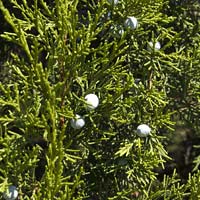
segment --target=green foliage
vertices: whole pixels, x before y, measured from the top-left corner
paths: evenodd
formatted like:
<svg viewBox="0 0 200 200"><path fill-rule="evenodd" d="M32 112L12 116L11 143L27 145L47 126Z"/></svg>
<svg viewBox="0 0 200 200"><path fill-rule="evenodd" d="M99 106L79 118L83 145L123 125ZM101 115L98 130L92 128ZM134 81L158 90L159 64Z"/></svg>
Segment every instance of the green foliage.
<svg viewBox="0 0 200 200"><path fill-rule="evenodd" d="M190 176L186 184L182 184L175 175L171 177L165 176L163 181L159 183L155 169L164 168L165 162L170 159L164 145L167 140L166 132L173 130L174 122L172 116L181 117L191 122L195 120L194 127L197 128L197 116L200 109L193 102L199 102L199 64L199 23L193 24L189 19L185 19L183 25L181 19L167 9L171 8L169 2L157 1L121 1L115 7L104 0L99 1L69 0L56 0L50 3L42 0L27 1L10 0L6 3L0 0L0 9L10 29L1 33L1 38L7 41L15 47L7 55L2 71L8 75L9 79L1 79L0 90L0 167L1 192L10 184L18 186L20 199L61 199L65 200L78 199L132 199L137 197L141 199L182 199L186 196L192 199L199 192L198 185L194 182L199 180L199 175ZM84 96L90 93L95 93L100 99L100 106L94 110L87 110ZM82 129L75 130L70 126L70 122L78 114L83 115L86 123ZM141 139L136 133L137 126L144 123L149 125L152 130L149 136ZM133 30L124 27L124 22L128 16L134 16L138 19L139 25L137 29ZM185 111L181 105L187 106L175 100L178 94L183 96L194 110ZM160 51L148 50L148 45L150 41L154 42L159 41L162 46ZM188 41L183 40L184 33L188 35ZM191 38L195 43L190 44ZM186 14L183 10L182 17Z"/></svg>

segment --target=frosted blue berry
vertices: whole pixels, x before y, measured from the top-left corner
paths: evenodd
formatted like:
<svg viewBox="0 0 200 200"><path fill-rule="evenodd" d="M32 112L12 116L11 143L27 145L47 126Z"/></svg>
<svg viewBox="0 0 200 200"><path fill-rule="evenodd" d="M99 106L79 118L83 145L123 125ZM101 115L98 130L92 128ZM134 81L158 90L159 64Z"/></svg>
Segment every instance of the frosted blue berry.
<svg viewBox="0 0 200 200"><path fill-rule="evenodd" d="M137 129L137 135L141 137L146 137L150 134L151 130L151 129L148 125L144 124L142 124L138 126Z"/></svg>
<svg viewBox="0 0 200 200"><path fill-rule="evenodd" d="M151 51L154 49L156 51L160 50L161 46L160 42L156 41L158 42L152 43L154 42L149 42L148 45L148 50Z"/></svg>
<svg viewBox="0 0 200 200"><path fill-rule="evenodd" d="M3 194L3 198L6 200L15 200L18 196L18 192L16 187L14 186L9 186L7 190L7 192L6 190Z"/></svg>
<svg viewBox="0 0 200 200"><path fill-rule="evenodd" d="M71 123L70 121L72 128L76 129L80 129L85 125L85 121L80 115L76 114L75 118L71 120Z"/></svg>
<svg viewBox="0 0 200 200"><path fill-rule="evenodd" d="M119 0L108 0L109 3L114 5L118 4Z"/></svg>
<svg viewBox="0 0 200 200"><path fill-rule="evenodd" d="M90 110L97 108L99 104L99 98L94 94L89 94L85 96L86 104L87 108Z"/></svg>
<svg viewBox="0 0 200 200"><path fill-rule="evenodd" d="M133 30L137 28L138 24L138 20L133 16L129 16L131 17L127 17L127 19L126 19L124 24L126 28L129 28Z"/></svg>

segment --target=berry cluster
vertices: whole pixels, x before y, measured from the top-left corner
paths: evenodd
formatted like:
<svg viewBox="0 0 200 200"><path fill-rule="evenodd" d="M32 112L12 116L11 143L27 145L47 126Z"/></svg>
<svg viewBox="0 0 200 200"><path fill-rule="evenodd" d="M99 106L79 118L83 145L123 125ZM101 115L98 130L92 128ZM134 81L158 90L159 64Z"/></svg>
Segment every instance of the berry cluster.
<svg viewBox="0 0 200 200"><path fill-rule="evenodd" d="M92 110L98 107L99 103L99 98L94 94L89 94L85 96L86 109L88 110ZM75 118L71 120L71 126L75 129L80 129L85 125L85 121L83 117L77 114L76 114Z"/></svg>

